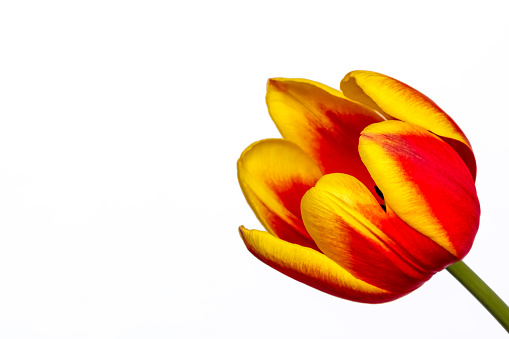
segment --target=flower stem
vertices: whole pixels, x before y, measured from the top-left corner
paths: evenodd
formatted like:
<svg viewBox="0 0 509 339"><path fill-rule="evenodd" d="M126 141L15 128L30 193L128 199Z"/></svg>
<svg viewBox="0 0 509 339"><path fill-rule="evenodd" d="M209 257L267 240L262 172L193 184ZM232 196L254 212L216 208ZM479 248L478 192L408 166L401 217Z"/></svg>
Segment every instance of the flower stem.
<svg viewBox="0 0 509 339"><path fill-rule="evenodd" d="M472 294L492 315L504 328L509 333L509 308L486 283L479 278L462 260L454 264L447 267L447 270Z"/></svg>

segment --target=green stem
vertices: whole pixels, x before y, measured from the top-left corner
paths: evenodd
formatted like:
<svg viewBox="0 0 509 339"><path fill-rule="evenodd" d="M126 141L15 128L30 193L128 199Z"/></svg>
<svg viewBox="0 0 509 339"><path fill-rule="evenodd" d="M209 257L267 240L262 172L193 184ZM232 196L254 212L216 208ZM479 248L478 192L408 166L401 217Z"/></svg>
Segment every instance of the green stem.
<svg viewBox="0 0 509 339"><path fill-rule="evenodd" d="M446 268L491 314L504 328L509 333L509 307L505 304L503 300L499 298L487 284L482 281L464 262L460 261Z"/></svg>

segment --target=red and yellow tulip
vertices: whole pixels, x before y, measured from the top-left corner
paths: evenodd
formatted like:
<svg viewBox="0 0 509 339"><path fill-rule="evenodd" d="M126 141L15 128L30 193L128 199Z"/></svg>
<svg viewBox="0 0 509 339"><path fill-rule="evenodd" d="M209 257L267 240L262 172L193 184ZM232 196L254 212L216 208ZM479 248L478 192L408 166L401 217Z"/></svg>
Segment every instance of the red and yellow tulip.
<svg viewBox="0 0 509 339"><path fill-rule="evenodd" d="M462 259L470 250L479 225L480 209L475 187L476 164L470 143L457 124L428 97L399 81L378 73L356 70L346 75L340 85L342 92L316 82L302 79L269 79L266 99L269 112L283 138L261 140L249 146L242 154L238 162L238 179L247 201L267 232L240 228L240 234L250 252L263 262L290 277L329 294L358 302L379 303L394 300L415 290L437 272Z"/></svg>

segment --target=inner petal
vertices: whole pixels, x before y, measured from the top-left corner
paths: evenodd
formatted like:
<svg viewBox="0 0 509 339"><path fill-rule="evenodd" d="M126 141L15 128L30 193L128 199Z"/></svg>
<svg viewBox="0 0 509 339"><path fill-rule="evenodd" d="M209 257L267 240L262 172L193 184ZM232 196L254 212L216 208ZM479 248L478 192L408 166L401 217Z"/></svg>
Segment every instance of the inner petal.
<svg viewBox="0 0 509 339"><path fill-rule="evenodd" d="M381 288L396 292L401 292L413 290L430 278L435 273L426 270L414 261L412 257L381 228L382 224L389 222L387 215L380 206L375 198L365 186L354 177L344 174L330 174L321 178L314 188L310 189L305 195L301 206L303 219L307 230L320 249L325 254L358 278ZM403 223L400 227L409 227Z"/></svg>
<svg viewBox="0 0 509 339"><path fill-rule="evenodd" d="M302 79L285 79L280 78L269 80L267 88L267 105L272 118L284 138L293 142L314 159L324 174L333 173L345 173L356 177L374 192L374 182L362 162L358 152L358 141L362 130L370 124L386 120L383 116L368 107L348 99L339 91L319 83Z"/></svg>

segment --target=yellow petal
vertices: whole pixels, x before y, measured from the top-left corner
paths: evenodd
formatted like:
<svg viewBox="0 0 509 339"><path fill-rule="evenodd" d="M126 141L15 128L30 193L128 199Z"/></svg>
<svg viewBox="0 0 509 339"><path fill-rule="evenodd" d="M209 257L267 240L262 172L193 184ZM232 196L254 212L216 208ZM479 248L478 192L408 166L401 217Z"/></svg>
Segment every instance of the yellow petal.
<svg viewBox="0 0 509 339"><path fill-rule="evenodd" d="M322 175L320 170L313 160L309 157L296 145L289 141L281 139L267 139L255 143L248 147L242 154L237 164L239 183L247 201L262 224L269 232L282 239L305 246L316 248L316 246L304 227L301 216L300 207L301 199L305 192L315 184Z"/></svg>

